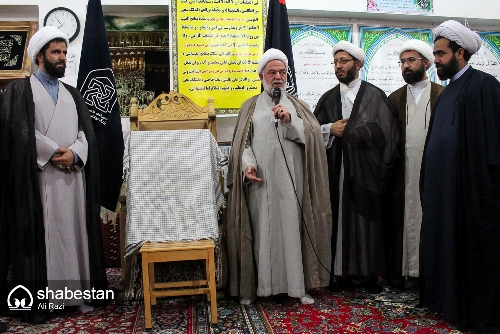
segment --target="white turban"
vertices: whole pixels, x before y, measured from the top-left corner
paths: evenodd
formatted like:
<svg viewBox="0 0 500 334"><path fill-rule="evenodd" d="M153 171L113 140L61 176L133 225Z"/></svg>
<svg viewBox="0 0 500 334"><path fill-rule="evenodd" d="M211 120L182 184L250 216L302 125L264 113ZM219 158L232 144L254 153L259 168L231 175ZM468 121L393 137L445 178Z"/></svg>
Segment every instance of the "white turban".
<svg viewBox="0 0 500 334"><path fill-rule="evenodd" d="M408 40L404 43L399 51L399 58L401 58L402 53L413 50L418 52L419 53L425 58L429 60L431 64L433 63L435 58L433 54L433 50L428 43L426 43L420 40L415 39L411 39L409 40Z"/></svg>
<svg viewBox="0 0 500 334"><path fill-rule="evenodd" d="M46 26L36 32L31 38L28 45L27 50L28 55L32 62L36 65L36 57L39 52L46 44L54 39L59 38L65 39L66 45L69 45L69 41L67 36L62 32L56 28L51 26Z"/></svg>
<svg viewBox="0 0 500 334"><path fill-rule="evenodd" d="M353 57L360 61L361 61L361 66L363 66L366 57L365 53L362 49L355 45L349 42L345 41L339 41L334 47L332 53L334 57L336 53L340 51L344 51L348 53Z"/></svg>
<svg viewBox="0 0 500 334"><path fill-rule="evenodd" d="M449 40L457 43L461 47L468 51L471 55L475 53L480 49L481 45L481 39L477 33L471 30L460 23L454 20L449 20L444 22L434 29L434 39L441 36Z"/></svg>
<svg viewBox="0 0 500 334"><path fill-rule="evenodd" d="M266 51L263 55L259 61L258 66L258 71L259 75L261 73L268 62L274 60L280 60L284 63L287 68L288 66L288 60L286 56L281 50L272 48Z"/></svg>

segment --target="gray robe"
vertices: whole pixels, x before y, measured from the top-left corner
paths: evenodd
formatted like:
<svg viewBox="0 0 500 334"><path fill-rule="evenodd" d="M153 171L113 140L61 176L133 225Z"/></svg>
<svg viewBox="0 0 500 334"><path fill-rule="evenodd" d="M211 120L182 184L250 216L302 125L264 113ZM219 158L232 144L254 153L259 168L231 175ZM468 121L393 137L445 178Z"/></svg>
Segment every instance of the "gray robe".
<svg viewBox="0 0 500 334"><path fill-rule="evenodd" d="M273 100L264 92L258 98L242 160L242 173L249 166L255 166L258 175L263 181L248 185L249 210L253 236L255 257L258 275L257 296L265 296L286 293L290 296L299 298L305 295L301 249L300 244L302 192L303 188L304 134L302 119L298 117L294 107L288 98L284 96L280 103L287 107L291 115L292 122L287 126L280 122L276 131L275 122L271 109L274 105ZM282 146L285 156L281 150Z"/></svg>
<svg viewBox="0 0 500 334"><path fill-rule="evenodd" d="M48 287L52 290L62 290L66 287L73 290L90 289L90 281L88 243L86 225L86 212L84 180L84 170L77 166L77 170L70 174L66 174L51 164L50 160L55 151L60 147L69 148L76 153L84 165L87 160L88 146L84 132L78 129L78 116L75 103L70 93L63 85L59 85L58 103L56 105L36 76L30 78L35 106L35 133L37 153L37 162L40 169L39 182L43 210L45 233ZM57 300L57 304L72 305L82 304L83 300Z"/></svg>
<svg viewBox="0 0 500 334"><path fill-rule="evenodd" d="M31 291L45 290L48 286L47 273L44 215L40 190L38 156L35 126L35 104L29 77L10 82L5 92L0 119L0 178L1 186L0 229L7 234L6 241L8 245L2 249L0 256L0 267L10 266L13 287L20 283ZM60 82L70 94L76 106L79 128L84 132L88 145L88 152L84 170L86 227L89 257L90 285L94 290L107 290L107 283L102 242L101 225L99 219L100 204L99 193L99 177L97 145L90 115L81 95L75 88ZM50 311L39 307L49 301L35 299L32 309L23 313L23 319L31 321L40 322L50 317ZM91 302L95 305L107 303L109 300L95 299Z"/></svg>
<svg viewBox="0 0 500 334"><path fill-rule="evenodd" d="M328 178L325 152L320 128L318 122L310 112L306 104L292 96L287 96L303 123L304 133L302 180L302 209L304 220L303 226L308 226L300 231L300 243L291 246L301 249L304 285L306 289L328 285L331 256L330 250L331 228L331 211L329 205ZM250 221L248 205L253 205L249 199L249 188L254 187L243 182L242 157L256 107L258 96L254 96L243 103L235 130L229 159L228 180L229 195L227 229L228 259L230 276L229 281L230 294L234 296L248 298L256 296L256 272L253 245L254 237ZM292 206L296 200L291 193L286 193L287 199L278 199L281 205ZM276 206L269 206L270 209L284 211ZM291 170L296 177L297 170L295 165ZM295 164L296 159L290 160L288 153L289 164ZM278 145L277 140L273 140L269 145ZM301 144L289 142L291 146ZM269 148L271 153L276 151ZM283 142L289 140L282 138ZM281 169L279 173L284 174Z"/></svg>

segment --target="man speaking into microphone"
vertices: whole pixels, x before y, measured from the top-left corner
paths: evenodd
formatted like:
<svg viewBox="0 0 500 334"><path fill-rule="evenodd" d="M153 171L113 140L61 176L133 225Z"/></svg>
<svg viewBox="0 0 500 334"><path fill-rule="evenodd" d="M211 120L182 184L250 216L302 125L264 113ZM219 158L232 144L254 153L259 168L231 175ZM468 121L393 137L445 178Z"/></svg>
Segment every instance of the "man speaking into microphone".
<svg viewBox="0 0 500 334"><path fill-rule="evenodd" d="M242 304L251 304L256 298L285 293L299 299L302 304L312 304L315 300L305 292L310 289L328 285L331 260L330 246L332 221L329 197L327 164L323 140L319 124L304 102L285 92L288 60L282 50L268 49L258 63L258 73L264 89L262 93L247 100L242 105L233 136L228 175L229 199L227 233L230 280L229 284L231 296L239 297Z"/></svg>

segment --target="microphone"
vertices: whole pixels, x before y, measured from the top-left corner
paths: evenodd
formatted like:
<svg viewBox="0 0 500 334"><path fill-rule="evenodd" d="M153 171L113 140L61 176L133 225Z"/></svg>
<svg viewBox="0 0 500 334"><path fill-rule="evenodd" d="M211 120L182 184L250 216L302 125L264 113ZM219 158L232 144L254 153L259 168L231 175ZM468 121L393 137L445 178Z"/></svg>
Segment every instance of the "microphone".
<svg viewBox="0 0 500 334"><path fill-rule="evenodd" d="M278 105L280 101L281 95L281 90L279 87L275 87L273 90L273 96L275 105ZM277 128L278 124L278 115L276 115L275 118L275 125Z"/></svg>
<svg viewBox="0 0 500 334"><path fill-rule="evenodd" d="M273 96L275 105L279 104L281 96L281 89L279 87L275 87L273 91Z"/></svg>

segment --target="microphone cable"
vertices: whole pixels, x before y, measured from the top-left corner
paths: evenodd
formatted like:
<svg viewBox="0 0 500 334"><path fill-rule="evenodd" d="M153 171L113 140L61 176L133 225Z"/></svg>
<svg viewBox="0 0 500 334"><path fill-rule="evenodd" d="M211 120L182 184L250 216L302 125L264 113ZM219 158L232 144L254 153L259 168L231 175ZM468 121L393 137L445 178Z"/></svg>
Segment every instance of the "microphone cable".
<svg viewBox="0 0 500 334"><path fill-rule="evenodd" d="M289 166L280 137L279 138L278 128L278 124L276 121L276 128L275 126L276 133L284 159L290 179L292 183L293 188L296 200L300 210L302 221L309 239L311 246L316 257L321 266L322 266L329 275L331 275L331 273L322 262L319 257L314 246L314 244L310 235L304 216L302 206L298 197L294 180L290 170Z"/></svg>

